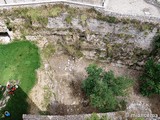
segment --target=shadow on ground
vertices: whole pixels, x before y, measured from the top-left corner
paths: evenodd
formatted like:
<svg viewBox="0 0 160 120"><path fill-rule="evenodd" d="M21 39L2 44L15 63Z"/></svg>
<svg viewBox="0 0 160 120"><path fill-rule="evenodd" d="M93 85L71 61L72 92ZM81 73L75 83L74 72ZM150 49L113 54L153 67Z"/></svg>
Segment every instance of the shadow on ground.
<svg viewBox="0 0 160 120"><path fill-rule="evenodd" d="M160 116L160 96L158 95L154 95L150 97L149 100L151 104L151 109L153 114L158 114L156 115Z"/></svg>
<svg viewBox="0 0 160 120"><path fill-rule="evenodd" d="M22 120L22 116L23 114L27 114L28 112L28 110L30 107L27 101L28 101L28 98L30 102L32 102L32 105L38 109L38 108L28 97L28 95L19 87L15 92L15 94L13 95L11 95L11 97L7 103L6 107L4 108L0 111L2 115L5 111L9 111L11 114L11 116L9 117L4 117L4 116L1 118L0 119L3 120Z"/></svg>
<svg viewBox="0 0 160 120"><path fill-rule="evenodd" d="M94 108L93 108L90 106L85 106L85 107L82 105L81 104L77 105L66 105L59 103L56 101L55 102L49 105L48 107L49 111L51 111L53 112L49 114L56 115L74 115L83 114L87 114L95 112L99 112Z"/></svg>

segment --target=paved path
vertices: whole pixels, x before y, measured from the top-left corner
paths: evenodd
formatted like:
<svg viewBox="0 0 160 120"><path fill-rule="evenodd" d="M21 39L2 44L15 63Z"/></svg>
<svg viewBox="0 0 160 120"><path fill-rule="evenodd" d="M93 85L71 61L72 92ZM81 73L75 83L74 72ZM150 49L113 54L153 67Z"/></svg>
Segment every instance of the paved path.
<svg viewBox="0 0 160 120"><path fill-rule="evenodd" d="M149 16L160 17L160 10L156 7L147 3L143 0L106 0L105 3L105 10L107 10L120 13L123 14L141 15L143 16L145 15Z"/></svg>

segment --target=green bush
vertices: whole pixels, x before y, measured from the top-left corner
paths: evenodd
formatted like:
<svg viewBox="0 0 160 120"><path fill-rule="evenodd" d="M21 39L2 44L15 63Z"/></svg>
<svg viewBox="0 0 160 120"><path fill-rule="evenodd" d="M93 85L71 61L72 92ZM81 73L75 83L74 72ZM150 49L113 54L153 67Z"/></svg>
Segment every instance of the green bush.
<svg viewBox="0 0 160 120"><path fill-rule="evenodd" d="M83 81L82 86L83 91L85 92L87 97L89 97L92 106L93 106L97 108L102 112L111 111L117 110L117 108L120 109L122 108L118 108L119 104L124 103L123 100L120 100L116 97L119 96L125 96L127 92L126 91L127 88L131 85L132 81L129 79L125 77L115 77L112 71L106 72L101 69L103 68L98 68L96 65L92 64L88 66L86 70L88 74L88 77Z"/></svg>
<svg viewBox="0 0 160 120"><path fill-rule="evenodd" d="M154 62L153 59L149 59L151 60L148 60L145 66L144 71L141 77L140 78L140 90L141 94L145 96L149 96L155 94L160 94L160 64Z"/></svg>

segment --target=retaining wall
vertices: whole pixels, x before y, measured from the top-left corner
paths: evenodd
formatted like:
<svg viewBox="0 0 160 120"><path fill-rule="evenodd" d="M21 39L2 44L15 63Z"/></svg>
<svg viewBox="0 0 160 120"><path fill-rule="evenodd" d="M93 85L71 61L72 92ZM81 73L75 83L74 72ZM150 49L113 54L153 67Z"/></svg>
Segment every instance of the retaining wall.
<svg viewBox="0 0 160 120"><path fill-rule="evenodd" d="M70 1L62 0L61 0L56 0L52 1L44 1L38 2L22 3L12 4L0 5L0 9L2 10L3 9L11 9L15 7L35 7L43 5L53 4L51 5L57 4L61 4L68 5L72 7L85 8L94 8L99 11L105 15L113 16L119 18L126 18L139 20L143 22L147 22L156 23L158 25L160 22L160 17L155 17L149 16L145 15L147 16L142 16L134 14L122 14L111 11L104 9L105 8L101 5L97 5L90 3L84 3L85 0L80 0L80 1L84 1L82 3L80 2L76 2L79 1L79 0ZM104 0L99 0L99 2L101 2ZM90 1L88 0L86 0L86 1Z"/></svg>

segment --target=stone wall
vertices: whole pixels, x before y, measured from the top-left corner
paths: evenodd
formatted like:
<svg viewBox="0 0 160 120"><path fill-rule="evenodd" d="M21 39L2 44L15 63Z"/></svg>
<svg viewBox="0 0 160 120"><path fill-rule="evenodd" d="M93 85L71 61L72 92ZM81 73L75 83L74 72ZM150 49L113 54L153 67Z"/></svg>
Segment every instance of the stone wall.
<svg viewBox="0 0 160 120"><path fill-rule="evenodd" d="M74 115L72 115L59 116L43 115L28 115L24 114L23 116L23 120L86 120L86 118L88 118L92 115L90 114ZM133 118L128 116L124 111L119 111L121 112L117 112L103 113L98 113L96 114L100 117L104 116L108 116L106 117L110 119L108 120L127 120L132 119L130 120L134 119L134 120L139 118ZM159 118L144 117L144 120L159 120ZM131 116L133 114L132 112ZM144 115L146 114L141 114Z"/></svg>
<svg viewBox="0 0 160 120"><path fill-rule="evenodd" d="M92 115L90 114L75 115L56 116L42 115L28 115L24 114L23 116L23 120L84 120L89 117ZM104 114L100 113L96 115L101 116L106 116L112 119L113 120L119 120L117 119L122 120L122 115L126 114L123 112L116 112L118 113L114 112L112 113L102 113Z"/></svg>
<svg viewBox="0 0 160 120"><path fill-rule="evenodd" d="M99 19L93 18L89 18L82 22L81 18L75 18L73 17L70 24L65 21L65 19L68 15L67 13L61 14L61 16L54 17L52 18L48 18L48 25L45 27L48 29L53 29L53 31L42 31L40 36L47 38L49 34L54 35L51 37L60 37L59 39L62 41L64 46L68 46L75 47L78 41L79 46L78 50L88 59L100 60L104 62L111 63L116 63L120 66L128 66L134 69L140 69L144 64L148 58L152 50L153 39L156 35L160 27L160 18L156 18L147 16L143 17L142 16L118 14L113 12L108 11L104 11L104 9L96 8L100 13L96 13L98 14L102 13L105 16L111 16L107 18L103 17ZM68 5L77 9L77 7L83 10L84 9L93 8L88 6L83 6L76 3L71 4L64 2L65 5ZM28 39L32 38L33 35L36 38L37 33L34 31L25 37ZM105 20L110 18L110 21ZM120 22L116 22L117 19ZM71 49L77 49L76 47ZM59 44L58 42L54 44ZM159 57L156 59L159 60ZM74 29L71 31L69 30ZM17 28L18 30L18 25Z"/></svg>
<svg viewBox="0 0 160 120"><path fill-rule="evenodd" d="M74 46L78 43L80 48L79 49L87 59L92 59L96 60L98 59L105 62L111 63L115 63L128 66L133 68L134 69L140 69L144 64L150 54L151 50L152 52L152 47L153 39L156 34L158 30L158 26L153 24L153 27L151 24L150 28L147 28L147 23L142 25L142 27L140 21L133 21L133 23L127 24L122 22L118 23L108 23L104 21L100 21L96 19L87 19L85 24L85 26L79 23L81 23L80 19L74 18L72 20L71 24L69 25L64 22L62 18L66 18L64 13L61 17L51 18L49 18L49 22L47 26L50 29L56 28L59 29L64 29L70 28L75 29L71 32L67 33L64 34L64 31L60 31L56 34L58 34L63 37L62 41L65 46L70 46L70 45ZM71 40L71 36L76 39ZM139 28L140 25L142 28Z"/></svg>

